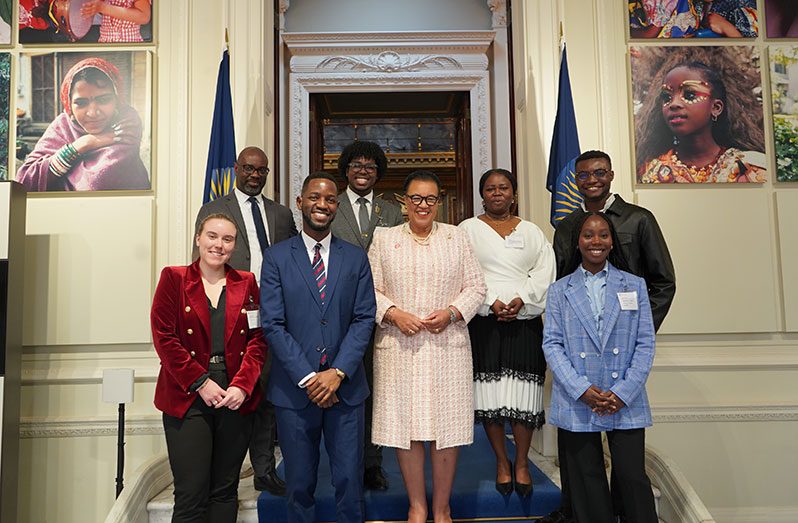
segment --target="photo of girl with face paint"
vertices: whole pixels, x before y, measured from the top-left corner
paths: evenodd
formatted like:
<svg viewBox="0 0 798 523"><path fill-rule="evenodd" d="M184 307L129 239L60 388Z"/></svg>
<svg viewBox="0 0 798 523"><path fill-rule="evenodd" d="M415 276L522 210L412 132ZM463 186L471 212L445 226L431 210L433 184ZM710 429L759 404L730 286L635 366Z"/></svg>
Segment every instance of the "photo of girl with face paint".
<svg viewBox="0 0 798 523"><path fill-rule="evenodd" d="M635 117L635 138L637 179L639 183L717 183L742 182L763 183L768 176L764 142L761 77L758 56L753 47L701 47L631 48Z"/></svg>

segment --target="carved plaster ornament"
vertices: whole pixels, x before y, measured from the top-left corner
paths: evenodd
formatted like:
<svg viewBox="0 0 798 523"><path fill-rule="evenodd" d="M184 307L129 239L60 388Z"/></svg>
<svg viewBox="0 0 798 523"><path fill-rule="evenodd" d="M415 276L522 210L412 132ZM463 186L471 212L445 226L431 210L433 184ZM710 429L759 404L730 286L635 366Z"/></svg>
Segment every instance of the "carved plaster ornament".
<svg viewBox="0 0 798 523"><path fill-rule="evenodd" d="M506 0L487 0L487 5L492 13L492 27L494 28L507 27L507 17Z"/></svg>
<svg viewBox="0 0 798 523"><path fill-rule="evenodd" d="M348 56L337 56L329 57L321 61L316 68L317 70L326 69L339 70L385 72L406 72L424 69L442 69L451 68L462 69L461 63L451 57L436 55L430 55L418 57L403 57L394 51L384 51L375 56L370 56L364 59Z"/></svg>

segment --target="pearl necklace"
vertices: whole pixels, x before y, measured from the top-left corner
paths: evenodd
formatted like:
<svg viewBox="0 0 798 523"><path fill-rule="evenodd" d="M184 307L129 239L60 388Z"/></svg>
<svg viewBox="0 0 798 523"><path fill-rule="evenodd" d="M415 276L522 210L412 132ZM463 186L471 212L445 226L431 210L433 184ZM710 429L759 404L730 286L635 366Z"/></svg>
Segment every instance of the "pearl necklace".
<svg viewBox="0 0 798 523"><path fill-rule="evenodd" d="M433 222L432 228L428 234L424 237L422 237L413 232L408 223L403 224L403 231L410 235L415 242L420 245L428 245L432 236L436 232L438 227L437 222Z"/></svg>

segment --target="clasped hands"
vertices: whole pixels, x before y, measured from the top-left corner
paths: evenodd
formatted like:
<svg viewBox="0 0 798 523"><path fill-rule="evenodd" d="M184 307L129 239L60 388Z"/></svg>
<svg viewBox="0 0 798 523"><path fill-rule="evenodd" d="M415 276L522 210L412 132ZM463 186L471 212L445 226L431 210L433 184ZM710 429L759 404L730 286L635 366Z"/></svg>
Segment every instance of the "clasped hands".
<svg viewBox="0 0 798 523"><path fill-rule="evenodd" d="M516 319L519 312L524 303L520 297L516 296L507 305L498 299L494 301L490 308L496 317L498 321L508 322Z"/></svg>
<svg viewBox="0 0 798 523"><path fill-rule="evenodd" d="M440 309L434 311L424 318L420 318L414 314L398 309L398 307L392 307L389 311L387 320L398 328L401 332L407 336L412 336L418 333L422 330L426 330L433 333L439 333L446 329L451 322L451 315L449 309Z"/></svg>
<svg viewBox="0 0 798 523"><path fill-rule="evenodd" d="M627 405L616 395L611 391L603 391L594 385L591 385L582 395L579 399L589 406L593 412L601 416L614 414Z"/></svg>
<svg viewBox="0 0 798 523"><path fill-rule="evenodd" d="M339 402L336 392L340 386L342 379L338 375L333 368L318 372L306 382L305 387L307 395L311 401L322 409L326 409Z"/></svg>
<svg viewBox="0 0 798 523"><path fill-rule="evenodd" d="M238 387L232 386L225 390L209 377L200 387L197 391L200 396L207 406L211 406L217 409L227 407L231 410L237 410L246 399L246 395L244 391Z"/></svg>

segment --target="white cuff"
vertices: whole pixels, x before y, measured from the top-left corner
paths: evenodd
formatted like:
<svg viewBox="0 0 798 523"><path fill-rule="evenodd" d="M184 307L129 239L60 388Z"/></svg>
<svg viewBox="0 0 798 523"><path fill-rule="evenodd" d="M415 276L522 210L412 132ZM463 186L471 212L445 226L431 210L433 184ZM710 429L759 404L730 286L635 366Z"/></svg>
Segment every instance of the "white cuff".
<svg viewBox="0 0 798 523"><path fill-rule="evenodd" d="M306 383L313 377L316 375L316 372L311 372L302 379L298 384L299 387L303 389L306 387Z"/></svg>

